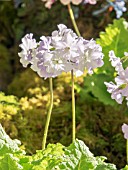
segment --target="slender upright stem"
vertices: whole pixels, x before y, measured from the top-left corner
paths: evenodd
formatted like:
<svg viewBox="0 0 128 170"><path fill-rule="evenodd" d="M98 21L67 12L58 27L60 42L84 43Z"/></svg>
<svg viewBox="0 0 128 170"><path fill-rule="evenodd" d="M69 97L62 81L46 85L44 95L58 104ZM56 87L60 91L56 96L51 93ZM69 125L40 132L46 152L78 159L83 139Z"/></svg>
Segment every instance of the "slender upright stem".
<svg viewBox="0 0 128 170"><path fill-rule="evenodd" d="M127 166L128 164L128 138L126 141L126 156Z"/></svg>
<svg viewBox="0 0 128 170"><path fill-rule="evenodd" d="M71 74L72 88L72 142L76 141L75 140L75 130L76 132L75 128L76 124L75 126L75 100L74 87L74 78L73 71L72 69Z"/></svg>
<svg viewBox="0 0 128 170"><path fill-rule="evenodd" d="M76 23L72 9L70 3L68 5L68 9L72 23L76 32L78 36L81 36L78 28Z"/></svg>
<svg viewBox="0 0 128 170"><path fill-rule="evenodd" d="M46 122L45 126L43 139L42 144L42 149L45 149L47 137L49 125L52 111L53 105L53 87L52 78L49 78L50 90L50 102L49 109L47 115Z"/></svg>
<svg viewBox="0 0 128 170"><path fill-rule="evenodd" d="M76 126L75 117L75 101L74 86L74 78L73 69L71 72L72 89L72 142L76 141L75 140L75 135L76 131L75 126ZM72 9L70 3L68 5L68 9L72 23L76 32L78 36L81 36L78 28L76 23Z"/></svg>

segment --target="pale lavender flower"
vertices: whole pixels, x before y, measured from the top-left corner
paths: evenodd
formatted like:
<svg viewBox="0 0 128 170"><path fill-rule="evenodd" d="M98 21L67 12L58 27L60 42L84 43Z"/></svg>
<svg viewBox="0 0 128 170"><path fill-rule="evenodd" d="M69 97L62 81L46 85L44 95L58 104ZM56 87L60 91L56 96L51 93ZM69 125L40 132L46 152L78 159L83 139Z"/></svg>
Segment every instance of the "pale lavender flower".
<svg viewBox="0 0 128 170"><path fill-rule="evenodd" d="M29 64L31 64L31 69L38 73L40 77L48 78L49 77L55 77L59 75L63 72L68 72L72 70L74 70L75 74L78 76L82 75L85 69L87 69L89 73L93 73L93 69L100 67L103 65L103 55L101 46L97 44L93 39L89 41L77 36L72 30L67 28L65 25L61 24L58 25L58 30L52 32L52 36L51 37L47 37L43 36L40 38L42 40L37 43L36 43L35 39L32 39L32 34L28 35L28 34L22 39L22 43L20 46L22 49L21 53L18 54L21 58L22 65L26 67Z"/></svg>
<svg viewBox="0 0 128 170"><path fill-rule="evenodd" d="M116 100L117 103L122 104L123 98L122 94L121 93L121 89L120 91L119 86L116 85L112 82L108 83L106 82L103 83L106 85L107 89L108 92L111 93L111 98Z"/></svg>
<svg viewBox="0 0 128 170"><path fill-rule="evenodd" d="M97 3L97 0L83 0L84 5L85 4L88 3L93 5Z"/></svg>
<svg viewBox="0 0 128 170"><path fill-rule="evenodd" d="M68 5L69 3L73 3L74 5L78 5L83 1L81 0L60 0L60 2L64 5Z"/></svg>
<svg viewBox="0 0 128 170"><path fill-rule="evenodd" d="M128 125L124 123L122 126L122 131L124 134L124 138L128 140Z"/></svg>
<svg viewBox="0 0 128 170"><path fill-rule="evenodd" d="M56 0L43 0L41 1L46 2L45 5L46 8L50 9L52 5L55 1Z"/></svg>
<svg viewBox="0 0 128 170"><path fill-rule="evenodd" d="M113 67L115 67L115 71L116 70L118 75L117 76L116 78L115 76L115 80L116 84L112 83L113 82L107 83L108 82L103 83L107 86L107 90L110 94L111 92L111 98L116 100L118 102L116 103L122 104L122 102L125 96L127 101L128 99L128 66L124 71L124 69L121 62L120 58L117 58L112 50L111 52L110 50L109 54L110 60Z"/></svg>
<svg viewBox="0 0 128 170"><path fill-rule="evenodd" d="M80 56L78 59L77 63L78 63L76 68L75 66L76 73L77 75L77 70L78 70L80 74L80 70L82 72L84 72L85 69L87 69L89 74L92 74L93 73L93 69L95 69L95 68L103 66L104 62L103 61L103 55L101 46L97 44L96 43L94 40L87 41L80 37L79 40L78 46L79 50Z"/></svg>
<svg viewBox="0 0 128 170"><path fill-rule="evenodd" d="M124 71L120 58L115 56L115 54L113 50L112 50L110 51L109 52L109 59L110 57L109 61L111 61L111 64L114 68L115 66L115 69L118 73L122 71Z"/></svg>
<svg viewBox="0 0 128 170"><path fill-rule="evenodd" d="M22 44L18 45L21 47L22 51L19 53L18 54L20 57L21 58L20 61L23 65L25 67L27 67L28 64L31 63L33 56L34 51L37 46L36 40L32 38L33 36L33 34L31 33L26 35L22 38Z"/></svg>

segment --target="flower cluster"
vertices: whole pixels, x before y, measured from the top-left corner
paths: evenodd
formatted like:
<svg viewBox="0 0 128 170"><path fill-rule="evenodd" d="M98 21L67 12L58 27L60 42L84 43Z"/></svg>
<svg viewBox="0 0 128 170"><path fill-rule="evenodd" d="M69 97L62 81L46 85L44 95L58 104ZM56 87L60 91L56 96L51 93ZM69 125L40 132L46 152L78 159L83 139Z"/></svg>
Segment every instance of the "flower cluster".
<svg viewBox="0 0 128 170"><path fill-rule="evenodd" d="M65 25L61 24L58 25L58 30L52 32L52 35L49 37L42 36L40 39L42 41L37 42L33 38L33 34L29 34L25 35L26 36L22 38L22 44L20 44L20 46L23 50L19 53L18 53L20 57L20 61L23 65L25 68L29 64L31 65L31 69L38 73L40 77L48 78L49 77L55 77L59 75L63 72L68 72L72 70L73 70L76 75L77 76L78 76L82 75L85 69L86 68L90 74L92 74L94 68L100 67L104 64L102 58L103 60L103 55L101 46L97 44L94 40L86 40L81 37L78 37L72 30L67 28Z"/></svg>
<svg viewBox="0 0 128 170"><path fill-rule="evenodd" d="M110 83L105 82L106 87L107 85L107 90L110 94L111 92L111 98L116 100L117 103L122 104L122 102L124 98L125 97L127 101L127 106L128 104L128 67L125 69L123 68L122 63L120 59L121 58L116 57L114 53L114 51L110 51L109 54L110 60L113 67L115 67L115 69L117 73L117 77L115 79L116 84L112 83L114 82L108 82ZM127 55L126 51L125 54L126 55Z"/></svg>

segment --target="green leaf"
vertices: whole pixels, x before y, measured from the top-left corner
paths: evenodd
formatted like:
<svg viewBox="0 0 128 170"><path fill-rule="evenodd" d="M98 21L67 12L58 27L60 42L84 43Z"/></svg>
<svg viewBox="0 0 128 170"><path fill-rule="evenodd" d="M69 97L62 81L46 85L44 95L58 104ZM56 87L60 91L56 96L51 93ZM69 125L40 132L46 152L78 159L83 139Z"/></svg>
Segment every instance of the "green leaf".
<svg viewBox="0 0 128 170"><path fill-rule="evenodd" d="M128 170L128 165L127 165L121 170Z"/></svg>
<svg viewBox="0 0 128 170"><path fill-rule="evenodd" d="M108 25L105 29L105 32L101 32L100 35L100 39L97 39L96 42L102 46L102 49L105 56L104 57L104 66L98 69L101 71L103 71L108 74L113 74L114 70L110 63L108 54L110 50L114 50L116 56L118 57L122 57L124 56L124 52L127 52L128 50L128 42L127 44L128 36L128 29L127 24L128 24L125 20L125 19L122 18L118 20L114 20L113 24Z"/></svg>
<svg viewBox="0 0 128 170"><path fill-rule="evenodd" d="M17 143L9 138L10 137L6 134L1 125L0 130L1 141L0 146L0 154L1 152L0 159L0 170L101 170L99 169L106 170L116 170L116 169L115 165L109 164L104 162L105 158L106 157L94 157L94 155L90 152L88 147L85 145L83 141L76 139L77 140L68 147L64 147L64 146L58 143L59 144L49 144L46 149L37 151L38 152L34 155L30 156L26 156L23 152L19 152L19 149Z"/></svg>
<svg viewBox="0 0 128 170"><path fill-rule="evenodd" d="M2 156L7 153L12 153L20 151L19 147L18 146L20 143L20 141L16 139L14 140L11 139L5 132L0 123L0 156Z"/></svg>
<svg viewBox="0 0 128 170"><path fill-rule="evenodd" d="M111 164L107 163L109 164L106 163L102 163L104 164L99 165L94 169L97 170L117 170L115 165Z"/></svg>
<svg viewBox="0 0 128 170"><path fill-rule="evenodd" d="M89 93L94 97L92 98L97 99L107 105L109 105L108 104L113 106L117 104L116 103L115 101L111 99L111 95L107 92L107 89L105 85L104 86L104 82L114 81L115 70L114 69L111 65L111 63L109 60L109 52L110 50L114 50L116 56L118 57L122 57L124 56L124 52L127 52L128 50L128 41L127 43L128 37L128 26L127 28L128 23L125 21L126 20L122 18L118 20L114 20L113 24L108 25L105 29L105 32L101 32L100 34L100 38L96 40L97 43L101 45L104 55L104 64L102 67L95 70L95 74L91 76L85 77L84 82L84 89L81 90L81 95L85 95L88 93ZM126 66L128 63L126 62L124 66Z"/></svg>
<svg viewBox="0 0 128 170"><path fill-rule="evenodd" d="M23 170L23 167L19 164L18 163L19 159L13 156L13 154L5 154L3 158L3 159L0 160L0 170Z"/></svg>
<svg viewBox="0 0 128 170"><path fill-rule="evenodd" d="M82 91L81 92L81 96L83 93L83 91L85 91L89 93L90 91L91 93L91 94L101 102L102 102L107 105L109 104L112 105L116 105L116 104L115 100L113 100L112 101L111 96L107 91L107 89L104 83L104 82L108 82L111 81L111 77L108 75L101 73L102 74L98 73L100 74L95 74L91 76L89 76L84 78L84 87Z"/></svg>

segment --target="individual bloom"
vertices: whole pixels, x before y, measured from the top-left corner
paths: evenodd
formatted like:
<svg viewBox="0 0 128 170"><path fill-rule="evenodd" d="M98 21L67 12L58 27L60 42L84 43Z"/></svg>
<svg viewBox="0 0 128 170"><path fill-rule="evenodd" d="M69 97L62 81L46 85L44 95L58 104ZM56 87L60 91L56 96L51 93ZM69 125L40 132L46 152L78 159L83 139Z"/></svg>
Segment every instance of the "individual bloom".
<svg viewBox="0 0 128 170"><path fill-rule="evenodd" d="M122 104L123 98L122 93L121 95L121 91L117 85L116 86L113 82L107 83L109 82L104 82L105 86L106 84L107 90L110 94L111 92L111 98L116 100L117 103Z"/></svg>
<svg viewBox="0 0 128 170"><path fill-rule="evenodd" d="M95 0L83 0L84 5L85 4L88 3L93 5L97 3L97 1Z"/></svg>
<svg viewBox="0 0 128 170"><path fill-rule="evenodd" d="M128 140L128 125L124 123L122 126L122 131L124 134L124 138Z"/></svg>
<svg viewBox="0 0 128 170"><path fill-rule="evenodd" d="M46 8L50 9L52 5L55 1L56 0L43 0L41 1L46 2L45 5Z"/></svg>
<svg viewBox="0 0 128 170"><path fill-rule="evenodd" d="M70 63L67 62L66 58L64 58L61 52L61 50L59 51L60 50L56 50L49 52L45 52L41 54L40 52L38 55L38 60L34 62L37 64L32 65L32 67L31 68L38 73L40 77L48 78L49 77L55 77L59 75L63 72L65 71L66 72L71 70L72 68L70 67Z"/></svg>
<svg viewBox="0 0 128 170"><path fill-rule="evenodd" d="M128 67L123 71L119 72L119 77L118 75L115 79L115 81L121 90L122 94L122 95L127 97L128 95Z"/></svg>
<svg viewBox="0 0 128 170"><path fill-rule="evenodd" d="M76 43L77 45L78 36L76 36L76 35L71 29L67 29L67 27L65 25L61 24L62 25L58 25L59 30L58 31L54 31L52 34L52 43L51 43L53 47L57 50L61 50L62 52L63 57L67 58L67 60L72 60L74 63L73 58L74 58L78 56L79 55L78 52L77 48L78 50Z"/></svg>
<svg viewBox="0 0 128 170"><path fill-rule="evenodd" d="M82 1L83 0L60 0L61 3L65 5L69 5L67 4L72 3L75 5L79 5Z"/></svg>
<svg viewBox="0 0 128 170"><path fill-rule="evenodd" d="M115 66L115 70L118 72L124 71L120 58L115 56L115 54L113 50L109 51L109 59L110 57L109 61L111 61L111 64L114 68Z"/></svg>
<svg viewBox="0 0 128 170"><path fill-rule="evenodd" d="M28 64L32 62L31 61L33 56L33 54L37 46L36 40L32 38L33 36L33 34L32 33L25 35L22 39L22 44L18 45L21 47L22 51L19 53L18 54L20 57L21 58L20 61L23 65L25 67L27 67Z"/></svg>
<svg viewBox="0 0 128 170"><path fill-rule="evenodd" d="M51 42L51 37L47 37L44 36L40 37L41 41L40 40L38 47L38 51L50 51L51 47L52 49Z"/></svg>
<svg viewBox="0 0 128 170"><path fill-rule="evenodd" d="M97 44L96 43L94 40L87 41L80 37L79 39L79 43L82 45L79 45L79 51L80 55L78 64L77 68L74 69L81 71L82 73L86 67L86 70L87 68L89 74L92 74L93 73L93 69L98 68L96 67L100 67L104 64L103 59L103 55L101 46Z"/></svg>
<svg viewBox="0 0 128 170"><path fill-rule="evenodd" d="M58 30L53 31L52 34L52 44L56 49L58 45L59 42L59 45L65 41L67 34L69 35L69 33L71 37L75 39L76 38L78 37L72 30L67 28L64 24L60 24L56 27L58 27Z"/></svg>

